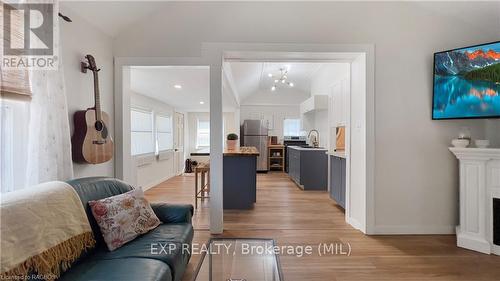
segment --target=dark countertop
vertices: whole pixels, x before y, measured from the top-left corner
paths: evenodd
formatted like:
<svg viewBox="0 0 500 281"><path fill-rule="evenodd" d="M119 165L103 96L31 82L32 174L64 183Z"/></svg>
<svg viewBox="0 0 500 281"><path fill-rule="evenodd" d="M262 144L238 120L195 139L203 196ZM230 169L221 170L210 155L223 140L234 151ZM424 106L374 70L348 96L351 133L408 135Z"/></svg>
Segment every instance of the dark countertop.
<svg viewBox="0 0 500 281"><path fill-rule="evenodd" d="M288 148L297 150L306 151L324 151L322 152L328 151L328 149L320 147L316 148L310 147L291 146L288 146Z"/></svg>

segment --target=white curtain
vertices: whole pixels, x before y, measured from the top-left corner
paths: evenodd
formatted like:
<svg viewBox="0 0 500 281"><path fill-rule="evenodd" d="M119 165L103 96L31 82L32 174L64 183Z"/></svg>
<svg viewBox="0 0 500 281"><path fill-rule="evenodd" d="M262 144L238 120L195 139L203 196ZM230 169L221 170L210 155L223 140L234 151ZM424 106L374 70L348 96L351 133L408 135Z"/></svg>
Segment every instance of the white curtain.
<svg viewBox="0 0 500 281"><path fill-rule="evenodd" d="M53 180L66 180L73 177L73 170L71 152L70 132L62 63L59 60L59 70L35 71L31 71L31 80L33 96L30 105L30 111L28 145L28 156L26 185L31 185Z"/></svg>
<svg viewBox="0 0 500 281"><path fill-rule="evenodd" d="M55 50L59 50L58 57L58 70L34 70L30 72L30 76L32 91L32 99L30 104L29 135L27 160L26 186L53 180L67 180L73 177L73 169L71 151L70 131L69 124L66 93L64 82L64 72L61 57L61 46L59 40L59 36L54 36ZM57 15L54 21L54 35L59 35L59 21ZM54 8L57 12L59 9L57 1L54 1Z"/></svg>
<svg viewBox="0 0 500 281"><path fill-rule="evenodd" d="M1 161L5 165L15 166L18 170L8 174L2 172L2 177L15 176L22 176L19 170L20 166L25 180L14 179L10 181L3 179L2 184L11 182L11 186L1 186L2 192L11 191L43 182L55 180L67 180L73 178L73 170L68 112L64 80L64 72L61 57L58 32L58 17L55 18L54 42L59 45L54 49L60 51L57 57L58 63L58 70L29 70L32 96L30 101L25 101L27 110L23 113L27 115L25 120L15 120L10 127L23 126L27 128L20 136L14 136L14 139L24 138L22 142L15 143L12 147L16 151L20 151L19 146L21 146L22 154L10 161L4 156L8 155L7 151L2 151ZM6 135L9 127L4 124L0 129L0 135ZM54 9L58 10L58 6L56 1Z"/></svg>

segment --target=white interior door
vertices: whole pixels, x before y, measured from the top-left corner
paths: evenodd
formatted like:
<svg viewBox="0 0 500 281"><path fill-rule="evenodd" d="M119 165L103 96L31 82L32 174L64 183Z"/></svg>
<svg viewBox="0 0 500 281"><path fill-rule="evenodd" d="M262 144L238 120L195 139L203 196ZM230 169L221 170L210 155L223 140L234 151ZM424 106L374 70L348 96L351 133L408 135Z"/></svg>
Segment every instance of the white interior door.
<svg viewBox="0 0 500 281"><path fill-rule="evenodd" d="M175 126L174 143L174 171L176 175L182 174L184 170L184 160L185 162L184 155L184 114L175 111L174 122Z"/></svg>

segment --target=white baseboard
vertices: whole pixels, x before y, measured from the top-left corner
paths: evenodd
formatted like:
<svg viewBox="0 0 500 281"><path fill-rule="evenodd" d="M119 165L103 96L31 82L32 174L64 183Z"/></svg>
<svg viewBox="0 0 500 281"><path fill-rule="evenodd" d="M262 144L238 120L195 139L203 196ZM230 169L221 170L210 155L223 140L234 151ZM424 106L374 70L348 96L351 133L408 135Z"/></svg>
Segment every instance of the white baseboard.
<svg viewBox="0 0 500 281"><path fill-rule="evenodd" d="M386 235L390 234L397 235L410 235L414 234L419 235L429 235L434 234L438 235L443 234L455 234L455 225L428 225L430 226L422 225L375 225L373 233L375 235Z"/></svg>
<svg viewBox="0 0 500 281"><path fill-rule="evenodd" d="M357 220L351 217L349 218L348 216L347 220L347 224L348 223L353 227L358 230L366 234L364 226Z"/></svg>
<svg viewBox="0 0 500 281"><path fill-rule="evenodd" d="M165 177L148 184L144 186L142 186L142 190L145 191L146 191L151 188L169 179L173 177L175 175L172 175Z"/></svg>

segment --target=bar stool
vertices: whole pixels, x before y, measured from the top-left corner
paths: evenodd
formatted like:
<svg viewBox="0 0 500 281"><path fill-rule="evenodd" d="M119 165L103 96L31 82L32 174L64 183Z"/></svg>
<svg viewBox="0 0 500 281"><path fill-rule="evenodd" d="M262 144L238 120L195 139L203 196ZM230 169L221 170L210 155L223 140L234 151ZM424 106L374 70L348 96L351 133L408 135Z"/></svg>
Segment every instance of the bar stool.
<svg viewBox="0 0 500 281"><path fill-rule="evenodd" d="M210 190L210 167L209 163L200 162L197 166L196 166L194 171L195 173L195 209L197 209L198 201L198 199L201 199L202 201L206 198L210 198L209 194ZM198 181L198 177L199 173L201 177L200 182L201 180L201 187L199 191L198 189L199 186Z"/></svg>

